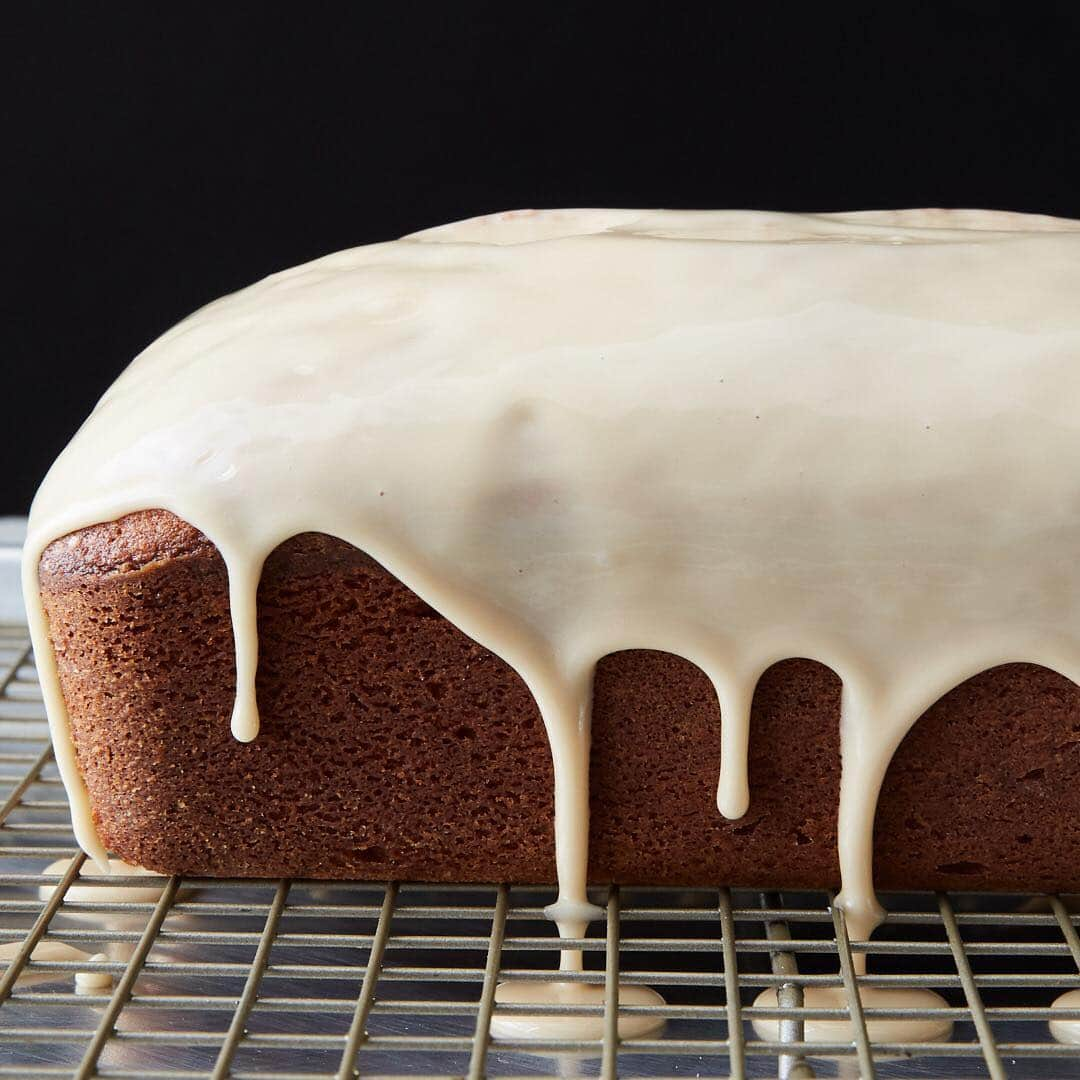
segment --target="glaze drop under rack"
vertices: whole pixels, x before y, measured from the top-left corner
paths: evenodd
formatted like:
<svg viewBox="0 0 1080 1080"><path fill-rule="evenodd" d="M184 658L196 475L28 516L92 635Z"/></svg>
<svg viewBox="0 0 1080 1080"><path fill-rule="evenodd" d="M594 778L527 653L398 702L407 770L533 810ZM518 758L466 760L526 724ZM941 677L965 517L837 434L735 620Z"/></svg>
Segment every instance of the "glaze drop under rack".
<svg viewBox="0 0 1080 1080"><path fill-rule="evenodd" d="M1066 989L1080 987L1080 903L1069 897L902 894L889 897L890 918L869 946L850 945L826 894L770 894L724 889L599 891L608 918L578 945L586 951L584 979L608 986L605 1006L594 1007L605 1036L589 1043L515 1043L492 1040L489 1029L495 986L501 977L552 979L560 943L540 910L552 897L549 889L193 879L78 879L79 893L69 892L81 866L51 750L25 627L0 624L0 947L15 953L0 981L0 1077L208 1077L724 1077L1080 1077L1080 1047L1058 1044L1049 1034L1050 1003ZM852 953L868 951L869 984L928 987L944 995L956 1028L943 1044L870 1043L856 1006L853 1041L824 1044L803 1042L802 986L853 986ZM658 1037L619 1044L615 1036L616 980L652 986L664 994L666 1025ZM97 960L34 960L30 952L43 942L64 942ZM92 900L94 890L115 885L155 886L155 899ZM780 1010L754 1010L753 1001L765 986L779 986ZM755 1037L753 1018L781 1020L776 1043ZM76 985L79 972L110 976L109 986ZM69 873L43 875L49 863L74 856Z"/></svg>

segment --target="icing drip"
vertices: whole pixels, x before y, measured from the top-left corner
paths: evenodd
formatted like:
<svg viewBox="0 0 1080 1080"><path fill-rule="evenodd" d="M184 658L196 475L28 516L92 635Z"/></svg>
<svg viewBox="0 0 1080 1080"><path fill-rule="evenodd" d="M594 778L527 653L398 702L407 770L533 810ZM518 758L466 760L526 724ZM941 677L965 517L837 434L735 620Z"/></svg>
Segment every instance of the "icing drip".
<svg viewBox="0 0 1080 1080"><path fill-rule="evenodd" d="M576 679L532 687L551 745L553 758L555 835L562 841L556 844L556 866L560 891L556 902L545 909L545 914L556 923L563 938L583 938L589 921L603 917L603 909L587 901L586 876L588 856L590 718L592 699L592 669L580 672ZM562 970L581 970L582 952L565 949L561 954Z"/></svg>
<svg viewBox="0 0 1080 1080"><path fill-rule="evenodd" d="M256 599L263 558L253 558L242 550L235 551L227 548L221 552L228 571L230 606L235 646L236 668L236 691L231 723L232 734L240 742L251 742L258 736L259 720L255 683L258 659L257 614Z"/></svg>
<svg viewBox="0 0 1080 1080"><path fill-rule="evenodd" d="M79 843L105 865L76 761L36 578L43 547L69 532L143 508L164 507L203 531L220 549L228 570L238 677L232 732L243 741L257 737L255 600L262 560L279 542L309 529L337 536L368 552L430 605L521 673L540 706L554 758L558 901L548 910L565 936L580 936L597 911L586 898L590 675L598 658L621 648L656 648L686 656L712 677L723 710L717 808L731 818L746 812L748 717L756 677L774 661L800 655L828 663L844 680L838 822L843 905L856 941L880 919L872 878L873 818L879 789L894 750L926 707L965 678L1005 661L1032 660L1075 678L1080 674L1076 497L1064 461L1076 460L1080 434L1074 403L1080 387L1080 223L995 212L906 211L836 215L612 210L498 214L335 255L284 272L203 308L151 345L110 389L48 475L33 505L24 565L25 595L50 723Z"/></svg>
<svg viewBox="0 0 1080 1080"><path fill-rule="evenodd" d="M714 675L710 676L717 691L722 716L720 771L717 794L717 808L725 818L740 819L748 810L750 799L748 767L749 725L753 693L760 671L752 677L739 679Z"/></svg>

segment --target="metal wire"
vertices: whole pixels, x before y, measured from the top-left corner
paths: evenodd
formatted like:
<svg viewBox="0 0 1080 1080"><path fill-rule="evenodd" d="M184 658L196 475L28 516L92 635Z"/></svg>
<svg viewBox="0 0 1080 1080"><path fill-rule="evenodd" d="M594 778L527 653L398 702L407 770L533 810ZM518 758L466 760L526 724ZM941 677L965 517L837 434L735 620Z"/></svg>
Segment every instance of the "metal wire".
<svg viewBox="0 0 1080 1080"><path fill-rule="evenodd" d="M485 967L483 986L479 1004L471 1058L469 1065L469 1080L482 1080L486 1072L488 1050L491 1041L490 1030L506 925L508 898L508 888L501 884L497 891L496 907L492 919L489 945Z"/></svg>
<svg viewBox="0 0 1080 1080"><path fill-rule="evenodd" d="M956 1076L954 1058L990 1077L1080 1074L1080 1048L1051 1039L1049 1018L1080 1020L1080 1009L1051 1011L1050 1004L1065 990L1080 987L1080 939L1072 898L898 895L878 941L849 943L843 919L826 894L760 894L744 890L610 889L606 921L569 945L584 953L584 971L558 972L559 938L541 912L551 890L539 888L280 881L99 875L77 850L51 751L25 628L0 625L0 949L7 967L0 979L0 1077L275 1078L574 1076L835 1076ZM603 1004L531 1006L495 1003L501 978L549 982L557 978L605 987ZM589 1015L596 1021L596 1039L492 1039L491 1023L495 1014ZM944 1043L875 1042L875 1020L930 1018L954 1020L954 1035ZM880 1008L859 999L859 987L932 988L947 999L944 1008ZM665 1029L651 1038L619 1040L619 1017L661 1017ZM825 1043L807 1040L809 1020L849 1020L853 1038ZM667 1004L637 1005L619 1001L619 985L649 985L663 994ZM841 988L847 1008L807 1008L804 995L809 987ZM776 991L775 1007L754 1001L766 987ZM61 944L81 951L52 955Z"/></svg>
<svg viewBox="0 0 1080 1080"><path fill-rule="evenodd" d="M213 1080L221 1080L228 1076L231 1063L239 1043L245 1032L245 1023L255 1003L261 981L269 959L269 955L286 902L291 884L288 879L279 881L245 985L243 993L234 1013L233 1018L213 1070Z"/></svg>
<svg viewBox="0 0 1080 1080"><path fill-rule="evenodd" d="M874 1080L877 1074L869 1039L864 1011L856 979L852 951L842 910L834 906L832 910L840 968L847 1001L847 1009L854 1034L854 1041L861 1077L865 1080Z"/></svg>
<svg viewBox="0 0 1080 1080"><path fill-rule="evenodd" d="M345 1048L337 1075L339 1080L344 1080L355 1074L354 1063L361 1044L368 1036L365 1025L374 1002L376 988L397 896L397 884L389 883L386 889L377 929L374 935L352 1021L346 1040Z"/></svg>
<svg viewBox="0 0 1080 1080"><path fill-rule="evenodd" d="M603 1043L600 1075L602 1080L616 1080L618 1065L617 1058L620 1040L618 1029L619 1005L619 983L620 899L618 886L609 888L606 916L603 1033Z"/></svg>

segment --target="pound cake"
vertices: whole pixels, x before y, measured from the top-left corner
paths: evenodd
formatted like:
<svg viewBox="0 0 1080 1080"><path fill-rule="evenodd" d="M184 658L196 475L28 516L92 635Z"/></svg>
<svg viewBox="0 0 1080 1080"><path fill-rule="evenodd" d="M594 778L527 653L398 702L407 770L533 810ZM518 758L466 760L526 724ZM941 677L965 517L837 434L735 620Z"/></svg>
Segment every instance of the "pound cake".
<svg viewBox="0 0 1080 1080"><path fill-rule="evenodd" d="M1080 451L1080 222L998 212L931 210L818 215L591 210L497 214L334 255L282 273L205 307L148 347L110 389L44 481L32 511L24 568L31 626L57 753L81 845L158 871L218 875L559 883L551 915L572 936L593 916L586 883L837 887L856 938L873 929L879 888L1080 889L1080 507L1070 465Z"/></svg>

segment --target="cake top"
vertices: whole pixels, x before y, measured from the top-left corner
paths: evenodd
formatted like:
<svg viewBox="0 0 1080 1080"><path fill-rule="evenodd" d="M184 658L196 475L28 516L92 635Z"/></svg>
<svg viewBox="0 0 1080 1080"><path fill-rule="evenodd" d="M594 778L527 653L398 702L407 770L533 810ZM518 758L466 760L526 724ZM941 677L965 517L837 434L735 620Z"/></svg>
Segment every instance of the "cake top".
<svg viewBox="0 0 1080 1080"><path fill-rule="evenodd" d="M476 219L329 256L281 273L203 308L152 344L113 385L49 474L33 507L27 568L33 576L42 547L67 531L143 508L165 507L215 541L229 568L238 656L237 736L256 736L254 600L262 558L296 532L330 532L366 550L459 627L515 666L535 693L553 742L563 916L585 911L582 819L587 802L588 686L594 661L614 649L652 646L695 660L716 683L724 718L719 807L732 817L746 809L746 723L756 675L777 659L798 655L824 660L845 680L841 858L852 912L872 912L867 838L880 777L896 744L924 709L959 680L1002 661L1026 659L1080 674L1080 518L1070 469L1080 453L1080 222L997 212L933 210L835 214L589 210L524 212Z"/></svg>
<svg viewBox="0 0 1080 1080"><path fill-rule="evenodd" d="M153 343L111 387L43 485L34 506L32 531L93 516L88 504L128 500L134 510L145 507L144 494L173 500L186 490L209 487L226 500L261 474L275 493L291 484L281 458L317 457L310 444L346 443L331 472L345 468L374 430L417 419L424 427L463 408L466 442L492 413L512 418L519 405L541 396L575 403L583 417L651 408L654 384L665 383L666 406L738 412L748 380L719 370L749 367L768 407L786 392L774 383L773 354L786 351L761 339L817 320L827 325L799 343L800 367L825 394L823 374L851 363L829 350L829 336L849 338L855 324L880 336L880 355L903 330L892 319L916 318L948 329L1071 326L1078 222L1007 212L924 210L798 215L744 211L514 211L422 231L399 241L351 249L284 271L201 309ZM892 394L859 395L855 409L902 410ZM689 359L695 334L705 339L723 329L723 343ZM743 340L768 357L750 364L737 358ZM934 367L933 395L959 374ZM839 372L835 380L853 396L854 382ZM894 369L896 356L867 361ZM364 499L368 483L349 496Z"/></svg>
<svg viewBox="0 0 1080 1080"><path fill-rule="evenodd" d="M404 238L432 242L512 245L595 235L633 236L672 240L711 240L729 242L825 242L829 241L896 244L956 241L971 242L976 232L991 240L998 234L1080 231L1080 222L1069 219L1007 211L923 208L913 209L800 214L746 210L645 210L617 209L520 210L477 217L430 228Z"/></svg>

